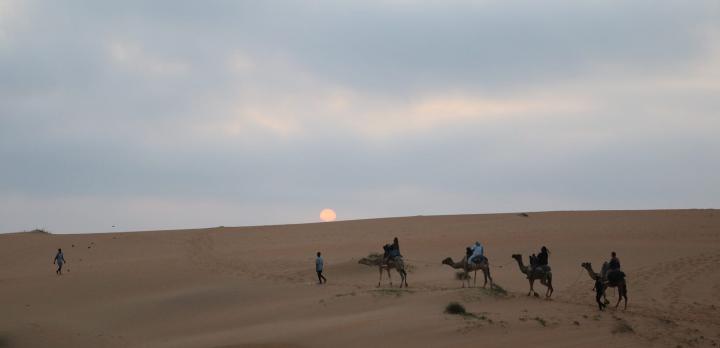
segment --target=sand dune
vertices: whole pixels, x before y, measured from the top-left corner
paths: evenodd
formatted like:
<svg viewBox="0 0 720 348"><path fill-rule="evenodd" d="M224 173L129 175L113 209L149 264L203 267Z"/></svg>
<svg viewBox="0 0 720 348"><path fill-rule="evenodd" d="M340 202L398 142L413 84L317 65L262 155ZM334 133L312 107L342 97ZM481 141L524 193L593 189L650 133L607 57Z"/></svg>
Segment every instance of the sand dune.
<svg viewBox="0 0 720 348"><path fill-rule="evenodd" d="M530 213L528 217L506 214L395 218L298 225L101 234L65 235L26 233L0 235L0 309L0 347L339 347L389 347L550 346L554 347L599 346L717 346L720 342L720 212L716 210L671 210L665 211L626 211ZM613 249L618 252L629 280L629 310L598 312L594 303L593 283L579 263L590 260L598 267ZM478 289L461 289L452 269L439 262L445 257L461 258L465 246L476 240L484 242L495 281L508 293ZM402 252L411 267L408 290L376 286L378 270L358 264L357 260L396 236L400 239ZM550 248L555 288L551 301L527 296L528 284L509 255L534 253L544 244ZM328 285L315 285L314 252L324 252ZM63 248L67 262L65 275L55 276L52 260L56 248ZM442 313L450 301L458 301L476 316L461 317Z"/></svg>

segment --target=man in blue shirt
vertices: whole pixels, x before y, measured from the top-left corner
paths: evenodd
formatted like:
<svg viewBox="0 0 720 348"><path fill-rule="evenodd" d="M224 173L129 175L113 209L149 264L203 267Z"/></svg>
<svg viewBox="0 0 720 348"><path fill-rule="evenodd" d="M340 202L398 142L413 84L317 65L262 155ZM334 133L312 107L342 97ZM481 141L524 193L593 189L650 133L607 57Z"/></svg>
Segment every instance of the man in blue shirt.
<svg viewBox="0 0 720 348"><path fill-rule="evenodd" d="M64 263L66 262L64 258L64 255L61 249L58 249L58 251L54 259L54 260L53 264L57 264L58 268L57 268L56 272L58 275L62 275L62 268Z"/></svg>
<svg viewBox="0 0 720 348"><path fill-rule="evenodd" d="M318 277L319 284L322 284L327 282L326 278L322 275L323 270L324 266L324 262L320 252L317 252L316 263L316 270Z"/></svg>
<svg viewBox="0 0 720 348"><path fill-rule="evenodd" d="M481 263L484 258L484 248L479 241L476 241L474 245L469 248L472 253L468 259L468 263L471 264Z"/></svg>

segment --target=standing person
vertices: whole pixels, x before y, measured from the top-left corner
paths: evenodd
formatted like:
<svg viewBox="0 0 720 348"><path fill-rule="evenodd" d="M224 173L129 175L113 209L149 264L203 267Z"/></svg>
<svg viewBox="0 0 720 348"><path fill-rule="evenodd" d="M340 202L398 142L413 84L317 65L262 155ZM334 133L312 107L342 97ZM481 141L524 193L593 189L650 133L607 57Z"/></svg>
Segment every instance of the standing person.
<svg viewBox="0 0 720 348"><path fill-rule="evenodd" d="M323 270L324 266L324 262L320 252L318 250L316 260L316 270L318 278L318 284L322 284L327 282L326 278L322 275Z"/></svg>
<svg viewBox="0 0 720 348"><path fill-rule="evenodd" d="M602 311L606 306L601 300L601 299L605 292L606 288L606 286L602 278L602 277L597 276L599 277L595 277L595 284L593 290L597 291L596 292L596 301L598 305L600 310Z"/></svg>
<svg viewBox="0 0 720 348"><path fill-rule="evenodd" d="M54 259L53 264L57 264L58 267L55 274L62 275L62 267L65 262L66 264L65 258L64 260L64 255L61 249L59 247L57 254L56 254Z"/></svg>

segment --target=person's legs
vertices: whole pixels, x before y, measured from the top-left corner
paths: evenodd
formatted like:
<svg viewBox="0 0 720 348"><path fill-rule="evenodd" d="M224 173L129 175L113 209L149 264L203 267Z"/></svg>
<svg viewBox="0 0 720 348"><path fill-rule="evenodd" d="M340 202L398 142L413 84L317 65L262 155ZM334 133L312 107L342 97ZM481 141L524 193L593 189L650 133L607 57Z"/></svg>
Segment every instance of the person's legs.
<svg viewBox="0 0 720 348"><path fill-rule="evenodd" d="M322 272L320 272L320 276L322 279L323 283L326 283L327 281L327 280L324 276L323 274L322 276Z"/></svg>
<svg viewBox="0 0 720 348"><path fill-rule="evenodd" d="M603 286L597 287L596 285L596 301L601 311L604 309L605 305L601 300L602 296L603 297L605 289L605 287Z"/></svg>
<svg viewBox="0 0 720 348"><path fill-rule="evenodd" d="M326 278L322 275L322 271L317 271L319 285L320 283L321 285L324 281L325 283L327 282Z"/></svg>
<svg viewBox="0 0 720 348"><path fill-rule="evenodd" d="M58 268L56 271L57 274L60 275L62 274L62 268L63 264L62 262L58 262L57 264Z"/></svg>

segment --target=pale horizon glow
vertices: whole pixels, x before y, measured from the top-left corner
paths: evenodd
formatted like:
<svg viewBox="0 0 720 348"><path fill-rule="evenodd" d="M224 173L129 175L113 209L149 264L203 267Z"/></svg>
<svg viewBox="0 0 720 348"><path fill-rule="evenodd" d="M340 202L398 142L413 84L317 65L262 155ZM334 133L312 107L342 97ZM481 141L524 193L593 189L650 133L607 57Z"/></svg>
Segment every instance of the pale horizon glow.
<svg viewBox="0 0 720 348"><path fill-rule="evenodd" d="M344 220L398 216L564 210L719 208L720 202L720 42L720 4L716 0L645 2L508 1L347 1L225 2L143 1L103 2L80 0L72 4L35 0L0 0L0 233L44 228L54 233L75 233L318 222L318 210L330 201Z"/></svg>

